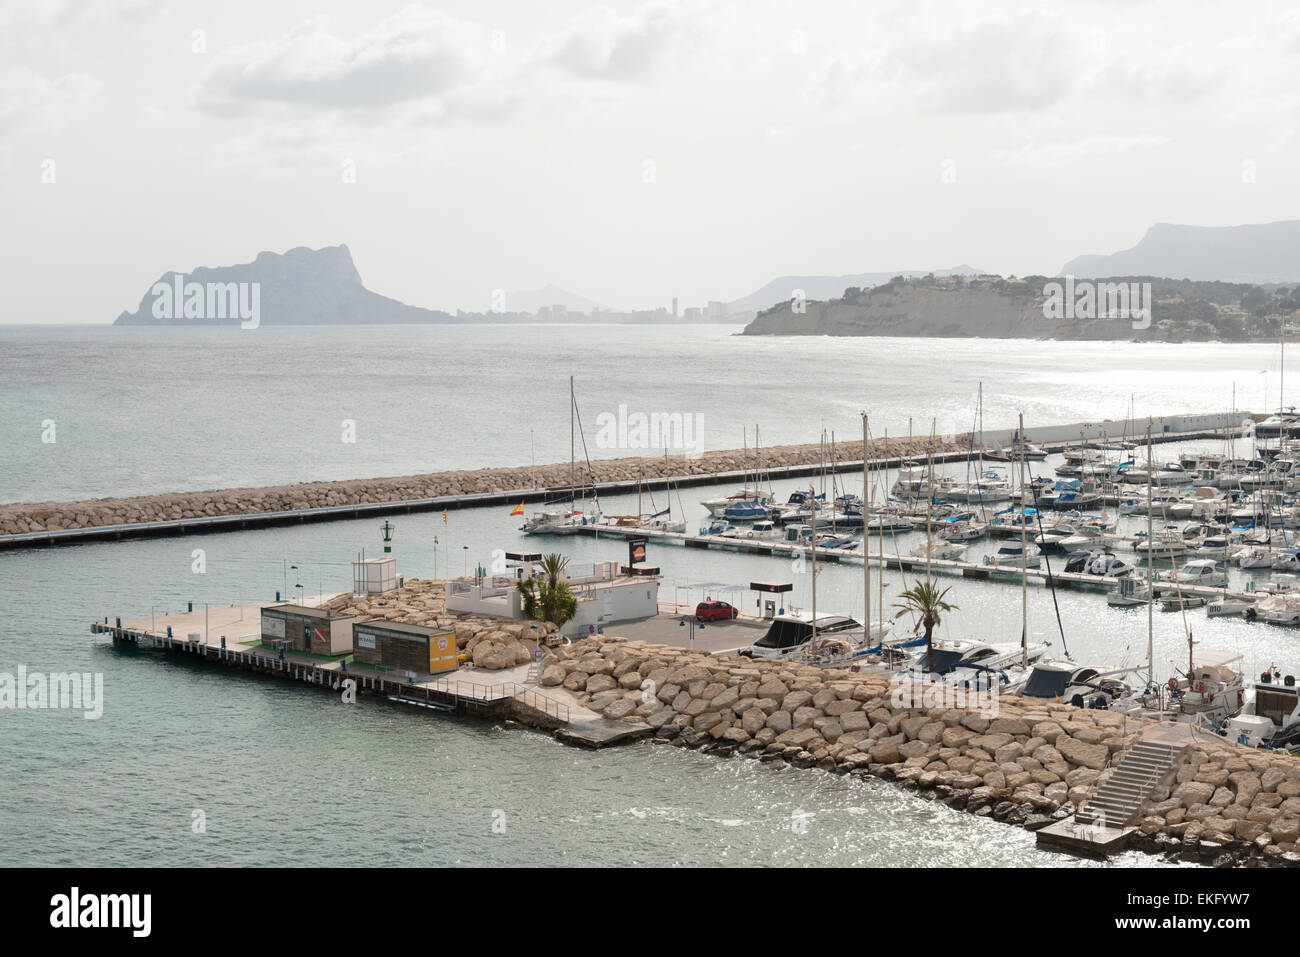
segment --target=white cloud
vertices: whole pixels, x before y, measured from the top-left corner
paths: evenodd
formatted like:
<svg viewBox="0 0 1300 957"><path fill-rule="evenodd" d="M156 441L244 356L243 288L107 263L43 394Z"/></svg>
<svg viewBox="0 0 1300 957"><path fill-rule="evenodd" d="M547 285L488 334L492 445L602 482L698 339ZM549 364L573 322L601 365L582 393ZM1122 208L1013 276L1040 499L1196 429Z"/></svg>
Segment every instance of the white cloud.
<svg viewBox="0 0 1300 957"><path fill-rule="evenodd" d="M331 18L319 17L301 24L275 40L261 40L218 52L201 80L200 105L213 112L239 112L271 103L329 110L374 110L412 101L440 99L471 86L482 77L487 51L482 27L428 9L408 7L352 39L344 39L331 32Z"/></svg>
<svg viewBox="0 0 1300 957"><path fill-rule="evenodd" d="M932 114L994 114L1047 109L1069 95L1084 73L1080 36L1064 31L1055 20L1033 13L1017 17L993 17L950 27L946 34L932 30L925 20L914 24L885 48L834 57L814 76L809 89L813 101L828 108L855 107L908 110Z"/></svg>
<svg viewBox="0 0 1300 957"><path fill-rule="evenodd" d="M654 3L637 9L631 16L622 17L604 6L578 18L571 27L541 43L538 52L540 59L576 77L605 79L616 81L648 81L671 52L680 52L679 42L684 32L679 17L680 9L676 4Z"/></svg>

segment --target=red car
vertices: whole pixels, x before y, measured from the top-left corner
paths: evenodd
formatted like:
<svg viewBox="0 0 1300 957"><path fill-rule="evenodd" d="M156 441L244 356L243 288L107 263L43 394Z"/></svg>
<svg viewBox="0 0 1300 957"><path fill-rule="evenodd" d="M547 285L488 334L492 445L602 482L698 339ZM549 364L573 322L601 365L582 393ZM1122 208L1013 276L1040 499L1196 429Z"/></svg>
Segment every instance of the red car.
<svg viewBox="0 0 1300 957"><path fill-rule="evenodd" d="M698 604L695 613L696 620L703 621L729 620L738 617L738 610L728 603L719 601L706 601Z"/></svg>

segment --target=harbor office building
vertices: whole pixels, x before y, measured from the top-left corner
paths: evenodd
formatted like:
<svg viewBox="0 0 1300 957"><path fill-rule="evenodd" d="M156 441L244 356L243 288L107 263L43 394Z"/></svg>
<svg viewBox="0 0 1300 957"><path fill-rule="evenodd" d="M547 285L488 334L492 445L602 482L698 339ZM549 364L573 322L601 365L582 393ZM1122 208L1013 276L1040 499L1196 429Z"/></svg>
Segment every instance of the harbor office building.
<svg viewBox="0 0 1300 957"><path fill-rule="evenodd" d="M404 672L436 674L457 669L459 665L455 631L442 628L430 627L384 619L372 619L356 623L353 628L354 660L360 664L390 668Z"/></svg>
<svg viewBox="0 0 1300 957"><path fill-rule="evenodd" d="M261 640L265 647L337 657L353 651L353 627L356 616L337 613L331 609L286 603L265 606L261 611Z"/></svg>

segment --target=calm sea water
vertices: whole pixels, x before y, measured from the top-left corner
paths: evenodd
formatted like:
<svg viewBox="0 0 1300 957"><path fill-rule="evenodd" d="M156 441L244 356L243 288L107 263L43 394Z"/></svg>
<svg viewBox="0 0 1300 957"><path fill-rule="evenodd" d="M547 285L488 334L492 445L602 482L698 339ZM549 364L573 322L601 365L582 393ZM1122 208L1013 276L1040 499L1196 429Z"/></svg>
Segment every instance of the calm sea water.
<svg viewBox="0 0 1300 957"><path fill-rule="evenodd" d="M774 864L1076 865L1080 862L1035 851L1031 834L927 803L890 786L641 744L595 753L558 746L542 735L367 702L350 707L327 695L122 648L87 633L94 619L274 597L287 576L310 591L346 589L355 553L378 546L377 522L367 520L196 537L0 553L0 671L100 671L105 681L105 716L94 722L68 712L0 711L0 756L10 799L0 803L3 864ZM576 375L584 416L619 404L706 414L710 447L738 445L741 425L759 421L766 442L814 440L823 423L852 435L859 407L905 431L907 412L937 411L941 429L969 428L978 378L984 375L987 425L1009 425L1022 401L1028 415L1059 421L1123 414L1131 392L1140 412L1215 411L1229 406L1232 385L1269 366L1267 349L1026 343L740 339L728 328L485 329L270 330L265 335L106 329L0 330L0 421L6 431L0 483L7 499L56 498L527 462L529 428L536 430L538 461L567 459L567 375ZM523 541L505 508L400 517L396 524L399 570L410 577L453 573ZM1146 613L1109 610L1099 597L1030 589L1030 632L1085 658L1132 665L1146 658ZM784 575L795 582L794 602L808 603L808 578L771 559L660 547L651 556L665 571L664 591L690 603L725 586ZM954 580L946 633L1012 642L1021 633L1020 588ZM1241 651L1254 671L1274 658L1287 670L1289 632L1194 615L1196 640ZM819 607L857 614L862 605L861 566L827 566L819 578ZM1186 649L1183 617L1158 615L1154 639L1160 663ZM620 541L565 540L574 564L625 555ZM699 522L709 489L690 489L672 504ZM336 426L351 411L359 443L340 449ZM57 421L57 443L41 446L41 419ZM634 508L634 497L609 497L606 511ZM1149 865L1151 858L1127 854L1112 865ZM195 548L205 550L206 573L192 572ZM206 834L192 832L194 811L205 814ZM889 573L886 602L905 584Z"/></svg>
<svg viewBox="0 0 1300 957"><path fill-rule="evenodd" d="M739 448L758 424L763 444L816 442L823 428L850 442L861 436L860 411L871 414L873 433L917 433L967 431L973 426L981 380L986 427L1013 428L1021 411L1028 426L1124 417L1127 413L1218 412L1236 408L1276 407L1278 393L1277 348L1269 345L1080 343L1041 341L740 337L735 325L707 326L433 326L358 328L264 327L255 330L0 326L0 502L68 499L192 489L408 474L435 470L569 461L568 377L572 374L591 458L637 453L596 447L595 421L603 413L662 412L701 416L705 449ZM355 442L344 442L345 420L354 424ZM43 442L50 421L55 442Z"/></svg>

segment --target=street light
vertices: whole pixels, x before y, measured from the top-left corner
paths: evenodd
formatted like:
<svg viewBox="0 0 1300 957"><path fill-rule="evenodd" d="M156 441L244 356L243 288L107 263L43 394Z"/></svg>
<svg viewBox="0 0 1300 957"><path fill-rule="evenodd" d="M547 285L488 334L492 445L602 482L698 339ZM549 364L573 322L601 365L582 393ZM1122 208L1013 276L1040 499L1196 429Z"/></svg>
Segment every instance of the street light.
<svg viewBox="0 0 1300 957"><path fill-rule="evenodd" d="M690 630L689 637L690 647L693 651L694 645L694 632L697 625L701 629L705 629L705 623L693 616L683 616L679 621L679 627L686 627L689 622Z"/></svg>

